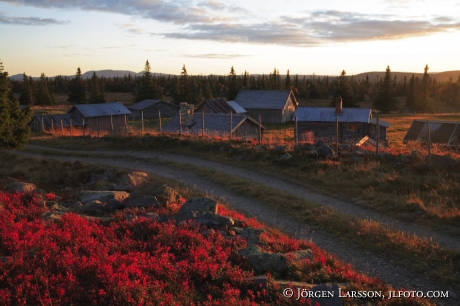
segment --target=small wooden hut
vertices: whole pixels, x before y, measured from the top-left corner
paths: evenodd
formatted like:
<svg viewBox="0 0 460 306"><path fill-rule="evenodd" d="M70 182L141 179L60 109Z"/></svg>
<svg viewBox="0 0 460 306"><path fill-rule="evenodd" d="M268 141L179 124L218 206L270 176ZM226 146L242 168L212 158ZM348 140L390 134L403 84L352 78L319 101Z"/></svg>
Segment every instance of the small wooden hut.
<svg viewBox="0 0 460 306"><path fill-rule="evenodd" d="M127 107L132 113L131 117L134 119L140 119L143 112L143 118L148 120L149 119L158 119L159 113L160 113L162 118L171 118L178 114L179 110L179 106L173 104L165 101L159 100L144 100L133 104Z"/></svg>

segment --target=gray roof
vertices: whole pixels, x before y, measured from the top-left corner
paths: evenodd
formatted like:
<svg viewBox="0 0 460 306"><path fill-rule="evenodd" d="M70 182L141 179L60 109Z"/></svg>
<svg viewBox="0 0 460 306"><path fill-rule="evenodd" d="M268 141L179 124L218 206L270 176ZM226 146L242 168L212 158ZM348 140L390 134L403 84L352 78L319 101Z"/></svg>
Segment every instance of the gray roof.
<svg viewBox="0 0 460 306"><path fill-rule="evenodd" d="M230 125L230 114L217 114L205 113L205 131L210 132L225 133L229 133ZM252 122L258 126L258 122L251 118L247 116L239 114L232 114L232 132L234 131L242 124L247 120ZM202 129L202 113L195 113L193 116L194 123L190 126L189 132L192 134L196 134L201 133ZM175 115L162 129L167 132L179 132L179 115ZM261 129L265 129L263 125ZM184 130L185 133L185 127Z"/></svg>
<svg viewBox="0 0 460 306"><path fill-rule="evenodd" d="M296 116L299 122L305 121L310 122L335 122L336 118L338 118L339 122L354 122L369 123L371 119L371 108L342 108L342 114L338 115L335 112L335 107L298 107L293 119L294 121Z"/></svg>
<svg viewBox="0 0 460 306"><path fill-rule="evenodd" d="M241 90L235 99L235 102L245 109L284 109L289 98L292 92L289 90ZM294 96L292 93L293 101L296 101Z"/></svg>
<svg viewBox="0 0 460 306"><path fill-rule="evenodd" d="M227 104L233 109L235 113L247 113L247 110L245 109L237 103L234 101L227 101Z"/></svg>
<svg viewBox="0 0 460 306"><path fill-rule="evenodd" d="M436 143L454 145L460 145L460 122L438 121L429 121L430 132L430 136L429 138L432 143ZM412 123L403 140L404 144L410 141L415 141L428 142L428 121L420 120L414 120Z"/></svg>
<svg viewBox="0 0 460 306"><path fill-rule="evenodd" d="M140 111L145 109L162 101L160 100L142 100L142 101L135 103L127 107L127 108L131 110L135 110Z"/></svg>
<svg viewBox="0 0 460 306"><path fill-rule="evenodd" d="M113 102L111 103L89 104L81 104L73 106L69 113L73 113L77 110L84 118L106 116L132 114L121 102Z"/></svg>
<svg viewBox="0 0 460 306"><path fill-rule="evenodd" d="M51 129L51 127L70 127L70 125L74 126L82 126L83 122L82 117L78 114L70 113L65 114L56 114L40 115L36 115L34 118L35 121L41 124L42 122L45 128Z"/></svg>
<svg viewBox="0 0 460 306"><path fill-rule="evenodd" d="M391 123L387 121L381 120L380 118L379 125L387 128L389 128L391 125ZM377 118L372 118L370 121L371 124L377 125Z"/></svg>

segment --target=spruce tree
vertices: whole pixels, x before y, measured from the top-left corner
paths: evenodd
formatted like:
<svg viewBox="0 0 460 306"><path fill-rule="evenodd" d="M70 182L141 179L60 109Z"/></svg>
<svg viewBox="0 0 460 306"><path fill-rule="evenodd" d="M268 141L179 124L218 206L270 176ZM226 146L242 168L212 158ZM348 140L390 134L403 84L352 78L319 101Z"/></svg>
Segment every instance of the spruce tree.
<svg viewBox="0 0 460 306"><path fill-rule="evenodd" d="M342 98L343 107L355 107L357 103L353 92L351 87L347 76L345 70L342 70L340 77L338 79L337 90L336 94L338 95L336 96L341 96Z"/></svg>
<svg viewBox="0 0 460 306"><path fill-rule="evenodd" d="M285 80L285 86L284 86L286 90L291 90L291 83L290 72L288 68Z"/></svg>
<svg viewBox="0 0 460 306"><path fill-rule="evenodd" d="M69 97L68 98L68 102L75 104L81 104L86 102L86 85L82 77L81 71L80 67L78 67L75 78L71 81Z"/></svg>
<svg viewBox="0 0 460 306"><path fill-rule="evenodd" d="M434 106L433 99L432 101L431 94L431 79L428 73L429 68L427 64L424 69L424 74L422 78L420 83L418 99L418 103L416 103L416 109L418 110L425 111L429 111L433 110Z"/></svg>
<svg viewBox="0 0 460 306"><path fill-rule="evenodd" d="M101 103L106 103L104 91L102 89L101 83L95 72L93 72L93 73L90 84L91 88L90 95L90 100L89 98L90 103L95 103L93 104Z"/></svg>
<svg viewBox="0 0 460 306"><path fill-rule="evenodd" d="M13 96L11 93L10 82L8 78L8 73L3 71L3 66L0 60L0 148L9 149L22 149L26 144L30 135L30 131L29 124L32 114L30 107L21 110L17 101L15 101Z"/></svg>
<svg viewBox="0 0 460 306"><path fill-rule="evenodd" d="M228 89L227 98L229 101L233 101L236 97L238 93L237 83L237 79L235 71L232 65L228 79Z"/></svg>
<svg viewBox="0 0 460 306"><path fill-rule="evenodd" d="M151 72L151 67L148 60L145 63L143 75L140 80L136 87L136 92L135 103L146 99L162 99L162 90L157 84Z"/></svg>
<svg viewBox="0 0 460 306"><path fill-rule="evenodd" d="M30 78L24 73L23 74L23 85L20 96L19 100L21 105L27 105L31 106L35 104L35 96L33 90L33 80Z"/></svg>
<svg viewBox="0 0 460 306"><path fill-rule="evenodd" d="M54 105L54 99L49 89L48 85L48 81L44 73L42 73L37 87L35 100L37 105Z"/></svg>
<svg viewBox="0 0 460 306"><path fill-rule="evenodd" d="M397 109L397 102L394 83L391 77L391 71L389 66L387 66L385 75L384 79L380 83L379 90L373 104L374 107L383 112L389 112Z"/></svg>

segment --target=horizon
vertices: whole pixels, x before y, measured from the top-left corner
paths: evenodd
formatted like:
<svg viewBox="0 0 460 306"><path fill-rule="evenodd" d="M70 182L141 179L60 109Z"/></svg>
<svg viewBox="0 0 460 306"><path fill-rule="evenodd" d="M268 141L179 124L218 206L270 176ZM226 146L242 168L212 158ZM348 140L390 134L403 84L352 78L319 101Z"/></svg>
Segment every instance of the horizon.
<svg viewBox="0 0 460 306"><path fill-rule="evenodd" d="M392 72L422 73L426 64L430 67L429 74L460 70L460 64L456 57L460 49L451 43L460 40L460 4L450 0L439 1L391 0L357 1L346 3L335 0L325 0L318 4L295 0L287 0L283 2L255 0L249 3L242 0L183 0L179 2L168 0L146 1L116 1L102 0L95 3L89 0L52 2L44 0L0 0L0 26L5 42L0 59L10 76L24 73L33 76L75 75L78 66L83 71L118 70L143 71L145 61L149 60L153 73L179 75L184 64L190 75L227 75L233 65L237 74L268 74L277 68L282 76L289 70L291 75L339 76L343 69L349 76L367 72L383 72L389 65Z"/></svg>

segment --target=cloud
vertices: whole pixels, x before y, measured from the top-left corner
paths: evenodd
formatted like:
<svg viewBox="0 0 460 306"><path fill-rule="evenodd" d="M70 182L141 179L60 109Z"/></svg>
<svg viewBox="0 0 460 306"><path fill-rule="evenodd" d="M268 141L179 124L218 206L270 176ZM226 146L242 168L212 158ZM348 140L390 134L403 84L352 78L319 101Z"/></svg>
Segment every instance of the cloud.
<svg viewBox="0 0 460 306"><path fill-rule="evenodd" d="M457 16L446 14L442 16L416 16L404 17L388 14L368 14L352 12L329 10L319 10L308 12L297 12L286 16L261 15L256 12L250 12L227 1L215 0L95 0L0 0L1 1L17 5L25 5L46 8L76 9L117 13L176 25L169 30L153 34L172 39L203 40L265 44L272 44L309 47L338 42L353 42L375 40L385 40L427 35L447 31L460 30L460 21ZM414 5L415 0L383 0L388 5L399 4L406 5ZM146 31L133 25L125 25L121 26L127 31L133 34L140 34ZM59 22L52 19L43 19L42 22ZM40 18L33 21L38 23Z"/></svg>
<svg viewBox="0 0 460 306"><path fill-rule="evenodd" d="M186 57L195 58L199 58L218 59L232 59L246 57L249 55L237 54L226 54L212 53L208 53L206 54L201 54L189 55L185 55Z"/></svg>
<svg viewBox="0 0 460 306"><path fill-rule="evenodd" d="M0 24L20 25L33 26L57 25L63 24L67 24L70 22L66 21L61 21L54 19L50 18L28 17L20 17L12 16L14 17L3 15L5 14L0 14Z"/></svg>
<svg viewBox="0 0 460 306"><path fill-rule="evenodd" d="M131 34L141 34L145 32L145 29L140 28L135 25L131 23L126 23L128 24L123 24L119 25L120 28Z"/></svg>

